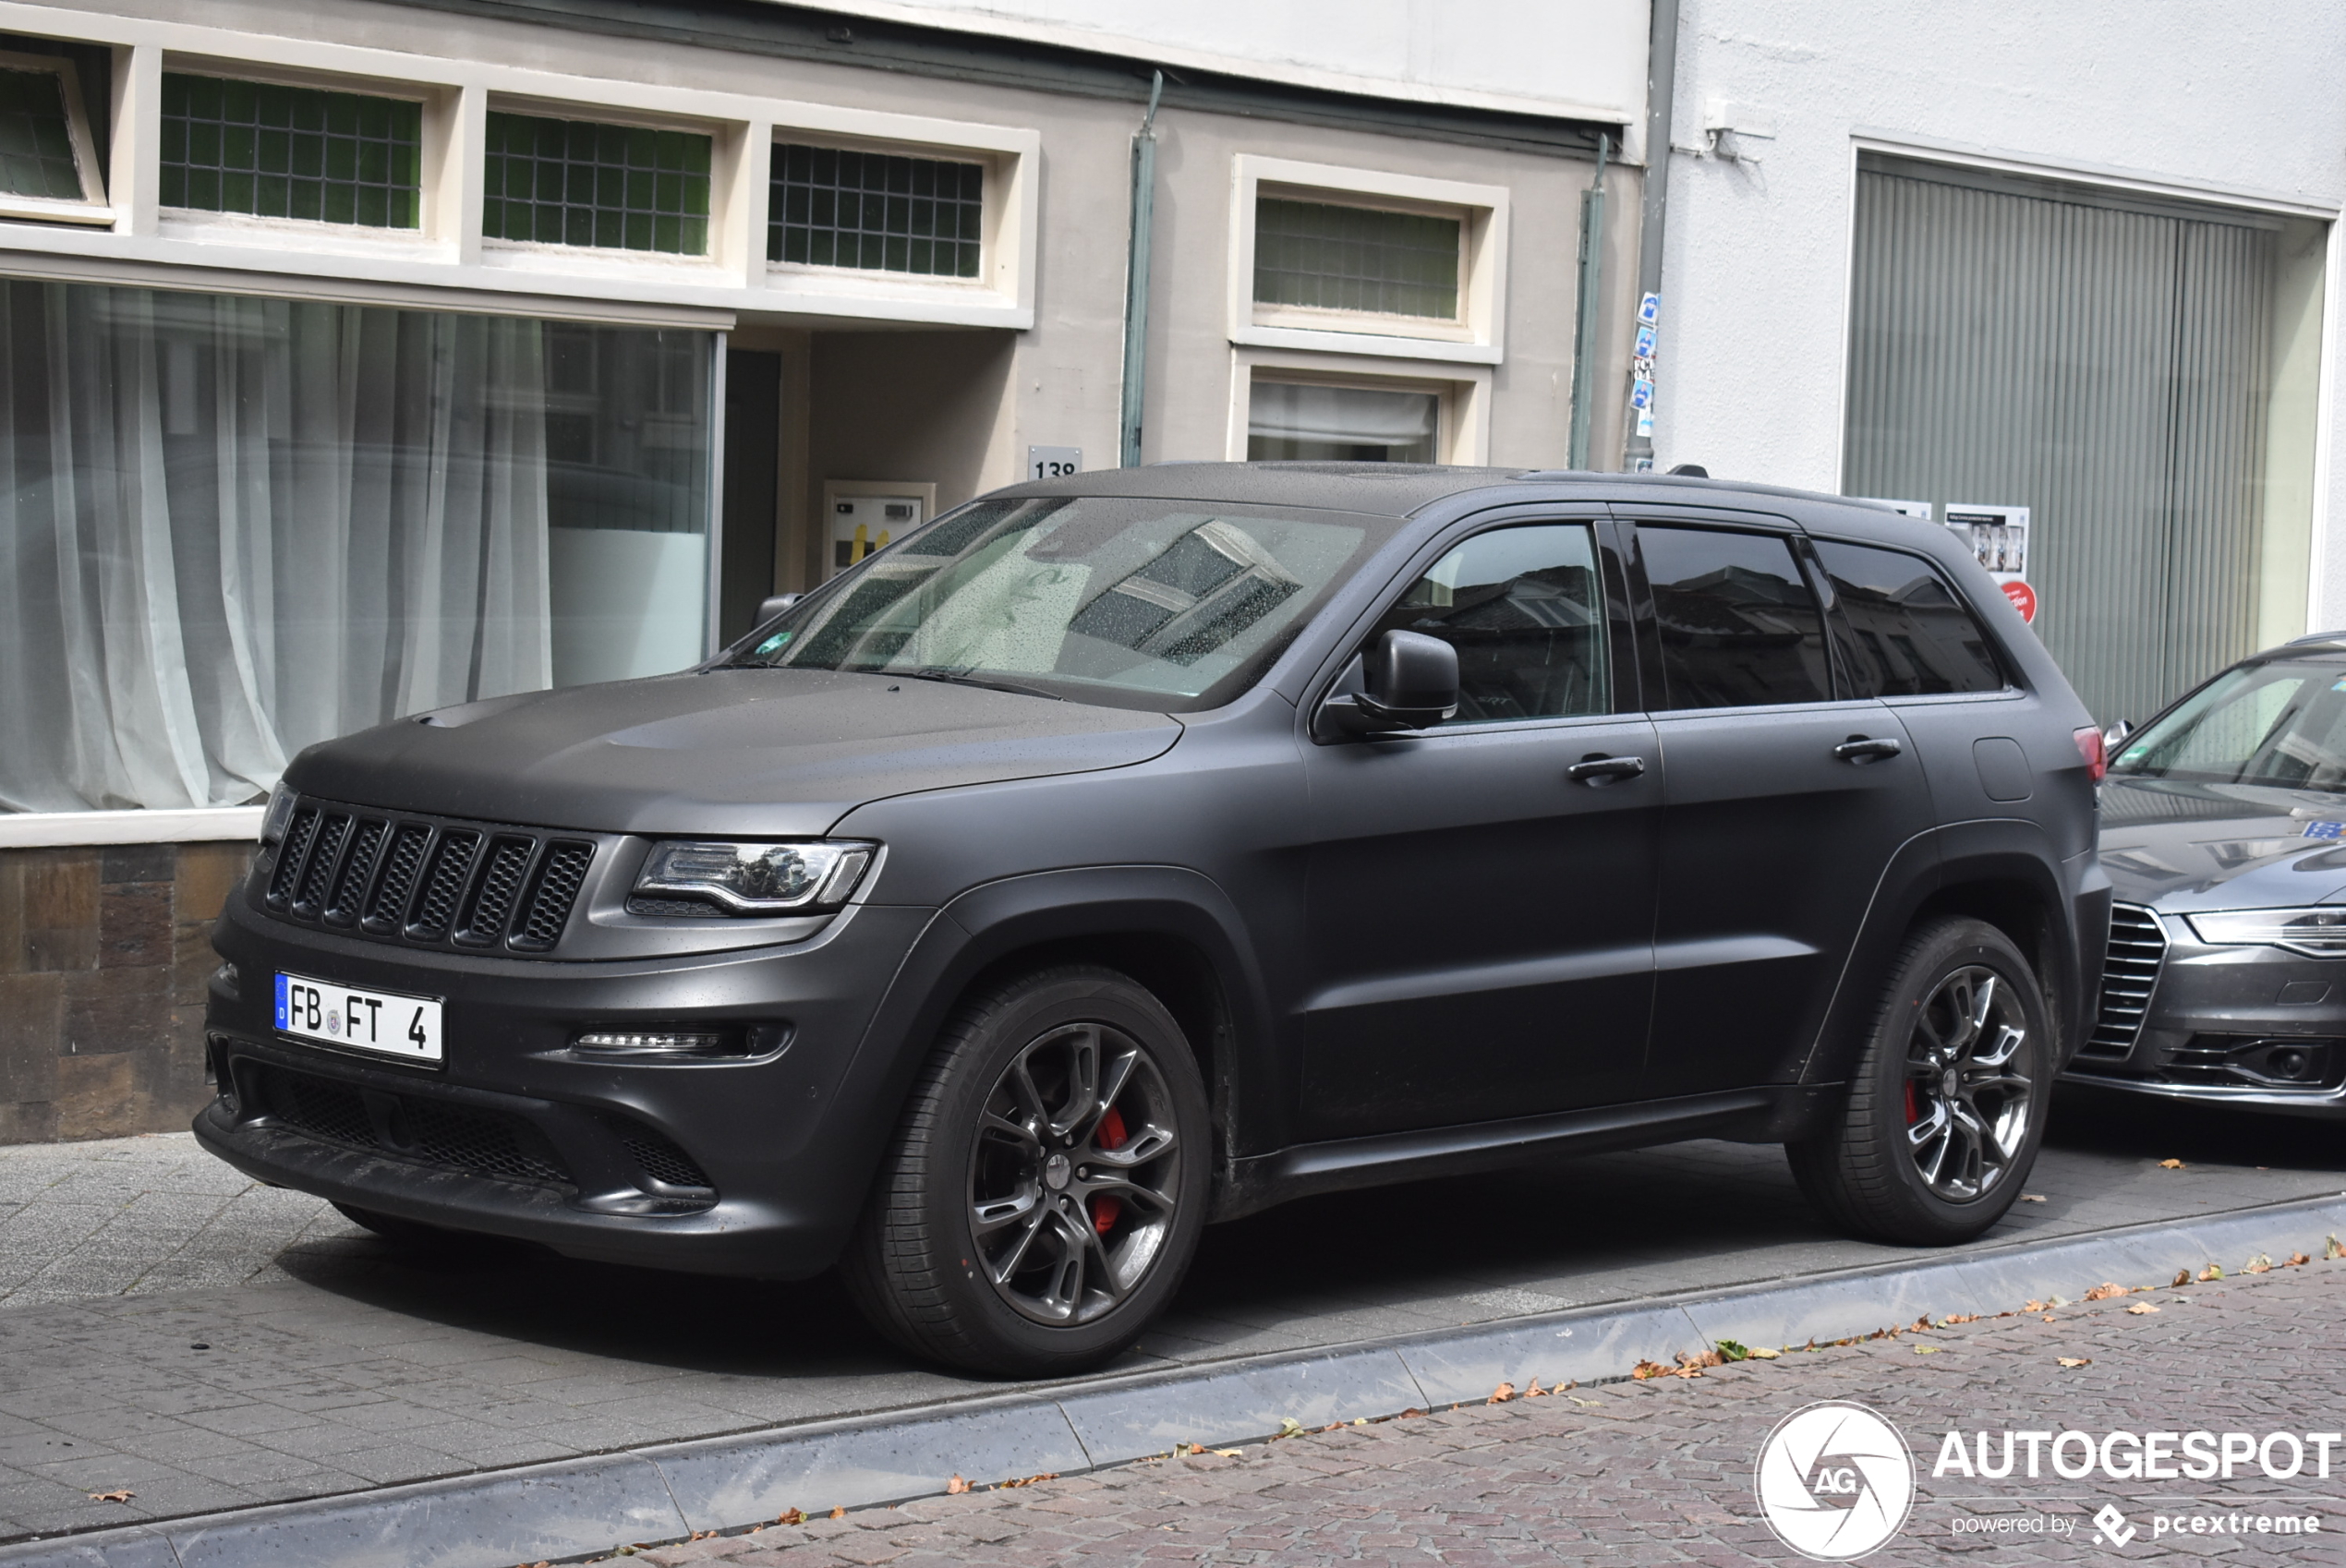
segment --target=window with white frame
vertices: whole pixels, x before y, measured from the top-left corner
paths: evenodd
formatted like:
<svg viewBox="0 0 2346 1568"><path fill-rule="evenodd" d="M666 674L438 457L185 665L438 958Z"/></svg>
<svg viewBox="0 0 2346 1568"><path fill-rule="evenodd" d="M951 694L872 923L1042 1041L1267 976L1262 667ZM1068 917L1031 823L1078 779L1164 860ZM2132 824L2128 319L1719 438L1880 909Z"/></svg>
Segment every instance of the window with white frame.
<svg viewBox="0 0 2346 1568"><path fill-rule="evenodd" d="M1442 460L1445 396L1436 388L1404 383L1365 384L1313 380L1279 380L1273 372L1256 374L1250 388L1246 454L1249 461L1305 460L1322 461L1434 463Z"/></svg>
<svg viewBox="0 0 2346 1568"><path fill-rule="evenodd" d="M0 216L71 221L105 221L109 214L91 214L82 210L103 207L106 195L75 62L67 57L0 50Z"/></svg>
<svg viewBox="0 0 2346 1568"><path fill-rule="evenodd" d="M1508 193L1505 187L1242 155L1236 158L1230 274L1233 343L1491 364L1500 360Z"/></svg>
<svg viewBox="0 0 2346 1568"><path fill-rule="evenodd" d="M1449 321L1458 320L1465 220L1459 215L1389 210L1262 193L1256 205L1253 299L1258 306L1290 307L1338 312Z"/></svg>
<svg viewBox="0 0 2346 1568"><path fill-rule="evenodd" d="M422 103L416 100L280 83L168 71L162 76L158 200L163 207L381 229L414 230L419 228L422 190Z"/></svg>
<svg viewBox="0 0 2346 1568"><path fill-rule="evenodd" d="M709 253L713 138L706 133L493 111L487 116L483 237L565 247L700 256Z"/></svg>
<svg viewBox="0 0 2346 1568"><path fill-rule="evenodd" d="M878 271L949 278L976 279L982 271L986 167L982 163L779 141L772 147L768 259L775 263Z"/></svg>

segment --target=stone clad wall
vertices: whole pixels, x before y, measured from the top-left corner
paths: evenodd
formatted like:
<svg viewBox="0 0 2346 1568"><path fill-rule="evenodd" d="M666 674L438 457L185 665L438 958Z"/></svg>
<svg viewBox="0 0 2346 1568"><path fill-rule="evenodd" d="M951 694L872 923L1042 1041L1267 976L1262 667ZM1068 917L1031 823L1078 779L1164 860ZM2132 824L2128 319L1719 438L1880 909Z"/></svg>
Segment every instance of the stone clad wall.
<svg viewBox="0 0 2346 1568"><path fill-rule="evenodd" d="M0 849L0 1144L182 1130L205 1102L201 1025L206 980L219 961L208 940L212 921L250 860L250 844L235 841L53 849Z"/></svg>

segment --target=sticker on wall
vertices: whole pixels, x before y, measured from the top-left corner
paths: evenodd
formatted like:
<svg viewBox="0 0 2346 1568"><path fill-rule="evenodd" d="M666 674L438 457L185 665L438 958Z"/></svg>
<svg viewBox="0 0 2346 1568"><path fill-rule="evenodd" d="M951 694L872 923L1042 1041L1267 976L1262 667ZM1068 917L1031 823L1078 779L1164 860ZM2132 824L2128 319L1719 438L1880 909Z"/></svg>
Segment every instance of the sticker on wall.
<svg viewBox="0 0 2346 1568"><path fill-rule="evenodd" d="M2031 509L2026 506L1950 503L1946 507L1943 522L1962 537L1983 567L2001 583L2027 576Z"/></svg>
<svg viewBox="0 0 2346 1568"><path fill-rule="evenodd" d="M1651 325L1641 325L1636 334L1633 356L1639 359L1650 360L1654 358L1657 340L1655 328Z"/></svg>
<svg viewBox="0 0 2346 1568"><path fill-rule="evenodd" d="M1654 385L1651 379L1639 378L1633 381L1630 395L1630 403L1633 408L1643 410L1650 409L1653 402Z"/></svg>
<svg viewBox="0 0 2346 1568"><path fill-rule="evenodd" d="M1637 314L1637 320L1641 325L1651 326L1658 324L1661 303L1659 293L1645 293L1642 297Z"/></svg>

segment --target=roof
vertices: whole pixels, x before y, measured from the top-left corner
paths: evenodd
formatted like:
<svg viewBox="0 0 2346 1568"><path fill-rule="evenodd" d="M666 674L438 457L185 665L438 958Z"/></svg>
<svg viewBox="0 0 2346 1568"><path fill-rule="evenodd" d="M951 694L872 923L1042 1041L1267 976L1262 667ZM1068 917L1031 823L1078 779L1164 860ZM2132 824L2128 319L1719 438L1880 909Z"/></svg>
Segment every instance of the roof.
<svg viewBox="0 0 2346 1568"><path fill-rule="evenodd" d="M1404 517L1455 496L1517 485L1579 490L1590 498L1648 499L1696 505L1730 506L1757 498L1794 500L1895 517L1895 511L1880 503L1783 488L1685 476L1360 462L1286 462L1247 463L1170 462L1132 468L1092 470L1063 478L1023 483L997 493L1019 496L1090 495L1306 507Z"/></svg>

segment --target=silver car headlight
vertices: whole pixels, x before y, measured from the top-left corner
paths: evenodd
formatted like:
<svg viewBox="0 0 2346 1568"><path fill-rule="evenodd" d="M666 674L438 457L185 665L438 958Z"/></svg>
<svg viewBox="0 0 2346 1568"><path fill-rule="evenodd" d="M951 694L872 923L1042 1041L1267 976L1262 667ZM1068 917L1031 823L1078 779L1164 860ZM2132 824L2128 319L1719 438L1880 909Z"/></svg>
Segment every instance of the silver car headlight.
<svg viewBox="0 0 2346 1568"><path fill-rule="evenodd" d="M635 885L631 903L635 899L693 900L720 906L722 913L744 916L810 913L837 908L848 899L872 859L877 846L864 842L841 841L765 842L756 841L670 840L655 843Z"/></svg>
<svg viewBox="0 0 2346 1568"><path fill-rule="evenodd" d="M2295 909L2267 909L2192 913L2185 917L2202 941L2213 945L2268 945L2314 958L2346 957L2346 907L2315 907Z"/></svg>

